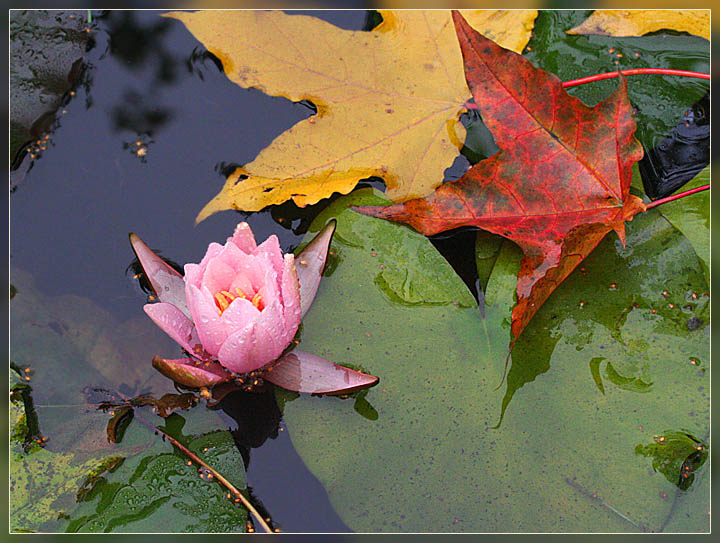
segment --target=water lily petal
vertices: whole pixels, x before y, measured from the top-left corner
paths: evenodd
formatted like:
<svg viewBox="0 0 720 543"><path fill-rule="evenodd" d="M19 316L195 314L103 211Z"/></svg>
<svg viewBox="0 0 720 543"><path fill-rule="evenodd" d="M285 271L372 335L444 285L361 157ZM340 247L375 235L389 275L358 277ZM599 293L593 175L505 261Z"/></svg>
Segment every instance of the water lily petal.
<svg viewBox="0 0 720 543"><path fill-rule="evenodd" d="M336 225L336 221L332 219L299 254L295 260L300 289L301 316L304 316L308 311L317 292L325 265L330 244Z"/></svg>
<svg viewBox="0 0 720 543"><path fill-rule="evenodd" d="M276 235L271 235L260 245L257 248L254 254L266 260L279 277L282 272L283 266L282 249L280 248L279 241Z"/></svg>
<svg viewBox="0 0 720 543"><path fill-rule="evenodd" d="M201 285L203 270L199 264L192 263L188 263L184 265L184 271L185 287L187 290L187 285L191 284L199 288Z"/></svg>
<svg viewBox="0 0 720 543"><path fill-rule="evenodd" d="M137 234L131 233L129 237L131 245L159 301L172 304L182 311L185 315L190 316L185 295L185 281L181 275L148 247Z"/></svg>
<svg viewBox="0 0 720 543"><path fill-rule="evenodd" d="M231 374L216 362L199 362L191 358L175 359L164 359L156 355L152 361L153 366L162 374L179 384L190 388L210 387L224 380L231 378Z"/></svg>
<svg viewBox="0 0 720 543"><path fill-rule="evenodd" d="M261 367L264 363L258 364L251 359L250 355L256 341L255 337L256 323L251 321L245 327L232 333L223 344L218 353L218 360L221 365L230 370L239 373L245 373Z"/></svg>
<svg viewBox="0 0 720 543"><path fill-rule="evenodd" d="M233 236L228 238L227 241L235 244L242 251L249 254L254 252L257 247L253 232L247 222L241 222L235 228Z"/></svg>
<svg viewBox="0 0 720 543"><path fill-rule="evenodd" d="M216 257L222 250L224 246L216 242L211 242L208 247L206 253L198 265L203 269L203 272L210 260Z"/></svg>
<svg viewBox="0 0 720 543"><path fill-rule="evenodd" d="M213 259L208 264L203 275L202 284L208 288L211 293L216 293L222 290L228 290L236 274L234 269L220 259Z"/></svg>
<svg viewBox="0 0 720 543"><path fill-rule="evenodd" d="M263 285L265 273L267 265L263 263L254 255L245 253L239 249L232 243L228 243L218 255L216 258L220 260L232 268L237 275L246 276L252 286L252 291L255 292Z"/></svg>
<svg viewBox="0 0 720 543"><path fill-rule="evenodd" d="M293 337L288 335L282 315L282 306L279 300L274 300L269 306L264 308L254 321L253 340L248 355L254 369L261 367L276 359L290 342Z"/></svg>
<svg viewBox="0 0 720 543"><path fill-rule="evenodd" d="M186 285L189 284L193 284L199 288L201 285L203 276L209 262L222 251L223 246L213 241L208 247L205 255L199 264L190 263L184 265L184 277Z"/></svg>
<svg viewBox="0 0 720 543"><path fill-rule="evenodd" d="M251 346L248 356L249 361L248 363L249 371L260 368L277 359L283 351L287 344L283 346L279 343L280 339L273 329L264 327L257 322L254 331L254 341Z"/></svg>
<svg viewBox="0 0 720 543"><path fill-rule="evenodd" d="M281 287L284 310L284 316L288 327L290 328L299 326L301 319L301 303L299 283L296 269L294 256L291 253L284 255L284 264L281 282Z"/></svg>
<svg viewBox="0 0 720 543"><path fill-rule="evenodd" d="M269 305L273 300L277 299L282 303L281 293L278 274L275 270L268 267L266 268L262 285L257 291L264 301L264 305Z"/></svg>
<svg viewBox="0 0 720 543"><path fill-rule="evenodd" d="M378 377L340 366L336 365L321 357L295 349L286 354L278 360L264 373L263 378L285 389L300 392L319 394L343 394L374 385L379 381Z"/></svg>
<svg viewBox="0 0 720 543"><path fill-rule="evenodd" d="M194 355L196 354L195 348L200 342L193 323L188 317L175 306L169 303L154 303L152 304L146 304L143 309L153 321L175 341L179 344L187 351ZM198 357L203 356L198 353Z"/></svg>
<svg viewBox="0 0 720 543"><path fill-rule="evenodd" d="M247 275L240 273L236 273L230 285L229 291L234 294L238 294L237 289L247 297L251 299L255 291L251 281Z"/></svg>
<svg viewBox="0 0 720 543"><path fill-rule="evenodd" d="M207 288L203 286L202 290L193 285L187 285L186 291L189 308L199 337L205 349L212 355L216 355L228 335L228 332L221 322L220 316L211 293Z"/></svg>
<svg viewBox="0 0 720 543"><path fill-rule="evenodd" d="M220 318L224 326L231 330L236 330L245 326L250 323L254 322L260 317L260 311L252 304L250 300L241 298L237 298L230 303L229 307L225 310Z"/></svg>

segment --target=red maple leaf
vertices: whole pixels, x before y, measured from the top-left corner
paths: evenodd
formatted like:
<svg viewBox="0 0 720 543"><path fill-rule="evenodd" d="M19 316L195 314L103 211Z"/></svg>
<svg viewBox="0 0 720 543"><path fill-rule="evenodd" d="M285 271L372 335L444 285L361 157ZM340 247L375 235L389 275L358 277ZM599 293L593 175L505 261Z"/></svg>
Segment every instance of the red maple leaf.
<svg viewBox="0 0 720 543"><path fill-rule="evenodd" d="M642 200L629 194L633 164L642 158L643 149L634 136L636 128L624 78L620 77L617 90L604 101L591 108L566 92L557 76L534 67L525 57L501 47L472 29L458 12L453 17L464 60L466 79L486 125L493 134L500 151L491 157L476 164L461 179L441 185L429 196L386 207L355 207L361 213L408 224L427 236L462 226L476 226L512 240L522 248L524 255L518 276L516 305L512 313L512 332L515 340L551 293L598 244L609 231L615 230L624 244L626 221L645 209Z"/></svg>

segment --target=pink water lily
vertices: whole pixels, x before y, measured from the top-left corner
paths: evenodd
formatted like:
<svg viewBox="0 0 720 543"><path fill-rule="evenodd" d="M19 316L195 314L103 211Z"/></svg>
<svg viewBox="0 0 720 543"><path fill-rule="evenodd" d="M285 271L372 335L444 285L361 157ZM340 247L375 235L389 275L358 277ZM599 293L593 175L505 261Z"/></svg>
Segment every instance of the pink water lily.
<svg viewBox="0 0 720 543"><path fill-rule="evenodd" d="M248 223L240 223L224 245L211 243L199 264L185 264L184 277L157 255L135 234L130 234L130 241L159 302L146 304L143 308L150 318L191 356L181 359L166 359L156 356L153 360L154 367L180 385L192 388L211 387L236 383L248 387L262 378L290 390L322 394L344 393L376 384L379 378L334 364L318 356L293 349L293 340L302 318L308 310L317 292L336 222L331 220L305 248L296 260L292 254L283 254L276 236L272 235L258 246Z"/></svg>

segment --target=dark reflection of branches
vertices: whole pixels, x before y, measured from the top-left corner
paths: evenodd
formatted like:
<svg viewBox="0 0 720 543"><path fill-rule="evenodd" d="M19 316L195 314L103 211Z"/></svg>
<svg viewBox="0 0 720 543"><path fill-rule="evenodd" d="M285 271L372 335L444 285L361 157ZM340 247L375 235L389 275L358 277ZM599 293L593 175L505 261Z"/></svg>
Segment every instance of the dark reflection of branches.
<svg viewBox="0 0 720 543"><path fill-rule="evenodd" d="M138 69L146 63L153 62L157 64L156 68L155 79L169 84L175 81L176 75L176 59L162 47L162 36L169 31L172 22L166 18L154 17L146 24L140 23L135 12L131 11L112 11L101 16L105 21L107 31L110 37L110 48L112 55L124 61L129 68Z"/></svg>
<svg viewBox="0 0 720 543"><path fill-rule="evenodd" d="M109 49L113 57L129 69L150 76L142 80L147 83L146 89L125 89L121 102L111 109L114 128L118 131L130 131L140 135L151 135L171 120L173 112L158 105L156 96L159 87L175 84L182 73L186 73L182 66L186 60L173 54L164 47L165 36L171 29L172 21L161 17L153 17L145 18L139 13L127 11L113 11L103 14L102 18L109 41Z"/></svg>
<svg viewBox="0 0 720 543"><path fill-rule="evenodd" d="M171 115L169 111L153 106L148 106L147 101L147 97L140 94L136 91L132 90L125 93L122 104L113 108L113 117L115 129L120 131L129 130L136 132L138 134L152 134L153 131L170 121Z"/></svg>

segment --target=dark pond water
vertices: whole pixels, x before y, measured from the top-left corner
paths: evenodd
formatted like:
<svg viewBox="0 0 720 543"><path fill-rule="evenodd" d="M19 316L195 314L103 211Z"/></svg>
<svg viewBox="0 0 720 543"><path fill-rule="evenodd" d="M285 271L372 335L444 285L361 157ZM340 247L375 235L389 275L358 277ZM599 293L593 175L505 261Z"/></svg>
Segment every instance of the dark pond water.
<svg viewBox="0 0 720 543"><path fill-rule="evenodd" d="M239 220L249 220L258 240L276 233L285 252L295 248L318 209L305 213L291 205L248 215L231 211L216 214L196 226L194 222L198 210L218 192L229 164L248 162L277 135L313 112L310 107L241 88L230 81L179 21L161 18L157 12L109 12L96 20L86 75L65 107L42 155L33 161L28 154L13 175L11 230L11 266L32 272L40 289L49 296L72 294L88 297L121 320L139 315L145 296L126 270L134 258L128 242L128 232L136 232L166 257L178 263L198 261L210 242L225 239ZM286 432L274 432L277 436L266 440L277 422L273 397L248 408L239 405L229 408L237 420L227 417L231 429L249 420L249 426L235 433L236 439L253 447L248 468L248 484L284 531L349 531L330 506L325 491L297 456ZM366 11L316 13L336 25L350 29L362 29L367 23ZM276 220L282 215L290 218L282 224ZM143 157L136 154L139 147L146 150Z"/></svg>

